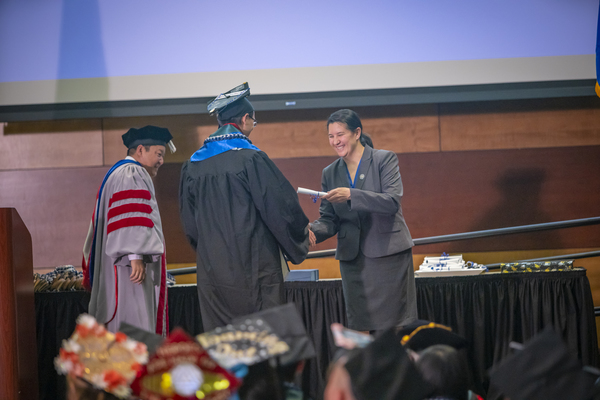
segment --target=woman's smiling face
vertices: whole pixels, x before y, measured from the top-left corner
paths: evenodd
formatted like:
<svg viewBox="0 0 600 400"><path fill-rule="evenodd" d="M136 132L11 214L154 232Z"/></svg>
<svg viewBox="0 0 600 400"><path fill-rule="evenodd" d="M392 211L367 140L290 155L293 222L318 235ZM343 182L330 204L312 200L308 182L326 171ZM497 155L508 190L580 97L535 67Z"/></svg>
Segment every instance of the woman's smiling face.
<svg viewBox="0 0 600 400"><path fill-rule="evenodd" d="M349 130L346 124L338 122L332 122L328 128L328 134L330 146L333 148L340 157L344 158L351 154L356 149L360 142L360 128L358 128L353 132Z"/></svg>

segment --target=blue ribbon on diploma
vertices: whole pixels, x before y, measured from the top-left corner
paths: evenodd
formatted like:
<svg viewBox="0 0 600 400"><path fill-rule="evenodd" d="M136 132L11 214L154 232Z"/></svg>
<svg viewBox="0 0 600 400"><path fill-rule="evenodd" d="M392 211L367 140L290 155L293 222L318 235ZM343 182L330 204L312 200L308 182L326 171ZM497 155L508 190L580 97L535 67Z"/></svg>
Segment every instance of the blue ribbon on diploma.
<svg viewBox="0 0 600 400"><path fill-rule="evenodd" d="M310 196L314 204L315 202L316 204L317 199L323 197L328 193L326 192L321 192L308 189L299 187L298 186L297 193L302 194L306 194Z"/></svg>

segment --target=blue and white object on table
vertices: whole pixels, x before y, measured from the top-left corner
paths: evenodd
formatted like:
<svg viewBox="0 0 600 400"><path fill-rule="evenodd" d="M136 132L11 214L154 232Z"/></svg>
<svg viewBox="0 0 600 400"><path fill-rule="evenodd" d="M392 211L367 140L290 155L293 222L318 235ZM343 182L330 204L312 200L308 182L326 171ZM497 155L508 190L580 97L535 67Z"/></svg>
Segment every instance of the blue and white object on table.
<svg viewBox="0 0 600 400"><path fill-rule="evenodd" d="M415 276L420 277L418 276L425 277L463 275L476 275L488 270L484 265L471 262L472 261L465 262L462 255L451 256L445 253L444 253L439 257L425 257L423 262L415 273Z"/></svg>
<svg viewBox="0 0 600 400"><path fill-rule="evenodd" d="M295 281L319 281L319 269L303 269L301 270L290 270L290 271L285 279L286 282Z"/></svg>

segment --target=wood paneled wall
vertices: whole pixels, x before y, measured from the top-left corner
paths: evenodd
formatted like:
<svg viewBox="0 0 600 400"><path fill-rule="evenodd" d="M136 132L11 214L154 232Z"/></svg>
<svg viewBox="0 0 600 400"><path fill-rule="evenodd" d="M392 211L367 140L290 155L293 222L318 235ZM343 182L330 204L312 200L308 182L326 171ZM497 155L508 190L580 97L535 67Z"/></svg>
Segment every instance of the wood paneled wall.
<svg viewBox="0 0 600 400"><path fill-rule="evenodd" d="M414 237L419 237L530 223L599 216L600 99L588 97L563 99L373 107L355 108L362 118L364 129L372 135L376 147L398 152L405 190L404 211ZM35 268L46 268L64 264L78 265L97 190L103 175L111 165L126 155L120 136L130 127L150 124L169 127L179 152L167 156L167 162L159 172L156 182L170 262L193 262L193 255L183 240L177 209L177 186L180 166L215 129L215 119L204 114L195 115L30 122L0 123L0 207L16 207L32 233ZM321 169L335 158L326 138L325 121L333 109L257 111L258 125L251 137L254 143L272 157L294 186L319 188ZM539 240L516 235L503 241L488 239L416 248L425 253L448 251L477 251L598 247L598 226L549 232ZM306 198L300 198L306 213L312 219L318 216L318 206ZM320 248L332 248L336 243L331 239Z"/></svg>

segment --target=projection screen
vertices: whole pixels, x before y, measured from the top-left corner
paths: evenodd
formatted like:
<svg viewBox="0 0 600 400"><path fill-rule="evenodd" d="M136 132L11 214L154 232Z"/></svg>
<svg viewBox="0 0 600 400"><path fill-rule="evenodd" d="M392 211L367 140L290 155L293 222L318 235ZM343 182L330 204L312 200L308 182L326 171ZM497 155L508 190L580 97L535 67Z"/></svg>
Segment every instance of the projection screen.
<svg viewBox="0 0 600 400"><path fill-rule="evenodd" d="M352 0L254 1L228 0L216 2L197 0L162 1L158 0L1 0L0 5L0 113L49 109L99 107L104 103L136 102L147 105L185 104L199 99L203 101L245 81L249 82L254 96L263 96L265 108L297 106L304 99L311 100L313 105L328 105L327 100L345 95L356 98L374 96L385 102L381 96L409 94L415 98L432 93L438 95L437 101L448 101L470 88L495 88L496 93L516 87L544 88L578 87L574 93L593 93L593 86L586 88L595 78L595 53L598 11L598 0L394 0Z"/></svg>

